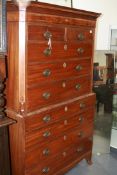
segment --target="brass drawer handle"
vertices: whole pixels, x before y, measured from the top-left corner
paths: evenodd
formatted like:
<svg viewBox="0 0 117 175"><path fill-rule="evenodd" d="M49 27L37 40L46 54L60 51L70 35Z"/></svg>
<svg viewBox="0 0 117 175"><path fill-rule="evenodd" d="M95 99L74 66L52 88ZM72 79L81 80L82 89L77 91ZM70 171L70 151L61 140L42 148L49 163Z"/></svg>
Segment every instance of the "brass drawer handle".
<svg viewBox="0 0 117 175"><path fill-rule="evenodd" d="M84 49L82 48L78 48L77 51L79 54L83 54L84 53Z"/></svg>
<svg viewBox="0 0 117 175"><path fill-rule="evenodd" d="M77 150L77 152L81 152L85 149L83 147L79 147Z"/></svg>
<svg viewBox="0 0 117 175"><path fill-rule="evenodd" d="M44 55L46 56L50 56L52 52L50 48L46 48L44 51Z"/></svg>
<svg viewBox="0 0 117 175"><path fill-rule="evenodd" d="M85 38L83 33L79 33L77 37L79 38L77 39L81 41L84 40L84 38Z"/></svg>
<svg viewBox="0 0 117 175"><path fill-rule="evenodd" d="M43 149L43 155L48 156L50 154L50 150L49 149L45 149L44 151Z"/></svg>
<svg viewBox="0 0 117 175"><path fill-rule="evenodd" d="M44 33L45 40L46 38L47 40L51 38L52 38L52 36L51 32L47 31Z"/></svg>
<svg viewBox="0 0 117 175"><path fill-rule="evenodd" d="M80 107L81 109L86 107L85 103L80 103Z"/></svg>
<svg viewBox="0 0 117 175"><path fill-rule="evenodd" d="M51 118L51 116L49 115L45 115L47 116L43 117L43 121L46 123L50 122Z"/></svg>
<svg viewBox="0 0 117 175"><path fill-rule="evenodd" d="M47 138L48 137L51 135L51 132L47 131L43 134L43 137Z"/></svg>
<svg viewBox="0 0 117 175"><path fill-rule="evenodd" d="M43 71L43 75L46 77L50 76L51 72L51 70L49 69L47 69Z"/></svg>
<svg viewBox="0 0 117 175"><path fill-rule="evenodd" d="M77 72L78 71L82 70L82 66L81 65L77 65L76 68Z"/></svg>
<svg viewBox="0 0 117 175"><path fill-rule="evenodd" d="M44 94L43 92L43 98L47 100L48 99L50 98L51 94L49 92L45 92Z"/></svg>
<svg viewBox="0 0 117 175"><path fill-rule="evenodd" d="M45 167L42 169L42 173L46 174L47 173L51 170L50 169L49 167Z"/></svg>
<svg viewBox="0 0 117 175"><path fill-rule="evenodd" d="M80 131L78 134L79 137L83 137L84 134L83 131Z"/></svg>
<svg viewBox="0 0 117 175"><path fill-rule="evenodd" d="M75 88L78 90L82 87L81 86L80 84L76 84Z"/></svg>

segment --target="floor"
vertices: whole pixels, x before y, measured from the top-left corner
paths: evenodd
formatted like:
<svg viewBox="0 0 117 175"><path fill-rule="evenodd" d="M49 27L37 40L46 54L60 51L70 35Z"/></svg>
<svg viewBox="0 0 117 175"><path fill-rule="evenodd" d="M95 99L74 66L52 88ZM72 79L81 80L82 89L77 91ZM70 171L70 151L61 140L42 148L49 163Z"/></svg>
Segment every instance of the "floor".
<svg viewBox="0 0 117 175"><path fill-rule="evenodd" d="M92 158L93 164L89 166L85 160L81 161L80 163L67 173L64 175L117 175L117 154L110 152L110 137L112 122L112 113L106 113L105 114L103 105L101 105L100 108L99 112L95 114L94 128L95 128L94 132L93 147L93 156Z"/></svg>
<svg viewBox="0 0 117 175"><path fill-rule="evenodd" d="M105 154L101 154L99 155L93 154L93 164L90 166L87 164L85 160L81 161L79 164L66 174L67 175L117 175L117 155L108 153L109 154L103 153Z"/></svg>

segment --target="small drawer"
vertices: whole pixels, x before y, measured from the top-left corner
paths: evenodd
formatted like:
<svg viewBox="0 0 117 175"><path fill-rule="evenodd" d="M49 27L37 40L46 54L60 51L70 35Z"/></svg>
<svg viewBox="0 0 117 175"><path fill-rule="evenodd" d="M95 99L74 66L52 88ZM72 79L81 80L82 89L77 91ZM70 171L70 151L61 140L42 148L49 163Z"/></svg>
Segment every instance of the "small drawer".
<svg viewBox="0 0 117 175"><path fill-rule="evenodd" d="M27 94L27 99L28 97L27 106L28 111L30 111L38 109L42 107L43 107L63 101L68 100L72 98L73 98L86 94L90 93L91 89L91 76L84 76L76 78L73 79L69 79L61 81L48 82L47 84L39 84L39 86L33 86L29 88L28 87Z"/></svg>
<svg viewBox="0 0 117 175"><path fill-rule="evenodd" d="M27 71L28 78L27 76L28 82L28 86L34 85L39 83L39 84L44 82L45 83L49 81L55 81L73 77L77 76L86 75L90 74L92 72L88 71L91 70L91 59L83 59L79 60L74 60L55 62L49 63L45 63L29 64L28 67L28 73Z"/></svg>
<svg viewBox="0 0 117 175"><path fill-rule="evenodd" d="M66 51L66 46L64 42L54 42L53 40L52 44L52 48L49 50L47 42L39 43L35 43L29 42L27 45L27 53L28 63L33 62L45 62L59 60L65 60L71 58L86 58L84 57L88 58L92 58L93 42L89 41L85 43L85 42L80 43L78 42L74 42L70 43L70 41L67 45L67 49Z"/></svg>
<svg viewBox="0 0 117 175"><path fill-rule="evenodd" d="M60 26L61 27L57 26L57 27L53 25L54 26L40 25L32 25L28 24L28 41L33 41L37 42L44 41L48 39L49 35L51 35L52 42L53 41L64 41L64 34L65 30L64 28Z"/></svg>
<svg viewBox="0 0 117 175"><path fill-rule="evenodd" d="M69 28L68 31L69 36L68 34L68 40L73 41L86 42L84 41L92 40L93 42L94 38L94 29L89 28L85 29L87 28L83 29L85 28Z"/></svg>

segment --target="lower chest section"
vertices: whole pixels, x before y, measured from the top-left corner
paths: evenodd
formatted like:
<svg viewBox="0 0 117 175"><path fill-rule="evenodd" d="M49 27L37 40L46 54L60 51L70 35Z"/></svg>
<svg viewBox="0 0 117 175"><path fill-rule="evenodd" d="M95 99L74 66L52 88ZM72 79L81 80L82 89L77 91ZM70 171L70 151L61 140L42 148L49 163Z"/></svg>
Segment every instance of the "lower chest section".
<svg viewBox="0 0 117 175"><path fill-rule="evenodd" d="M25 167L25 171L26 175L48 174L51 175L57 174L58 175L60 171L66 167L68 167L74 162L78 162L87 156L87 154L91 154L92 148L93 123L93 118L95 110L94 111L95 105L95 96L91 95L67 104L66 105L62 105L58 107L53 108L39 114L34 115L26 118L25 122L26 130L26 144Z"/></svg>

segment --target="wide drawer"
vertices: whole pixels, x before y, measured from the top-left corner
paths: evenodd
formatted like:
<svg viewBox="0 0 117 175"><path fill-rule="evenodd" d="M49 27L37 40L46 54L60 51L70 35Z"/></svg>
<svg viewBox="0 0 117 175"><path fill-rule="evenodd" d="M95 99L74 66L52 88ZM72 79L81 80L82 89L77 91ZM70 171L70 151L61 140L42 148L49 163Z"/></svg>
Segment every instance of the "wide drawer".
<svg viewBox="0 0 117 175"><path fill-rule="evenodd" d="M30 23L27 27L28 33L28 41L39 41L37 42L47 40L50 35L53 42L54 41L82 41L93 40L94 36L94 29L90 28L86 28L82 27L78 28L79 27L71 27L63 26L65 27L61 26L57 25L58 26L54 25L53 26L49 25L44 24L42 25L35 24L37 25L31 24Z"/></svg>
<svg viewBox="0 0 117 175"><path fill-rule="evenodd" d="M46 106L60 102L86 94L90 93L91 89L91 76L81 76L83 77L78 77L73 79L69 79L61 81L51 82L53 81L46 83L48 84L40 84L37 86L33 86L28 88L27 91L27 99L28 97L27 103L27 107L28 111L30 111L34 110L39 109Z"/></svg>
<svg viewBox="0 0 117 175"><path fill-rule="evenodd" d="M26 145L27 147L31 147L35 145L42 146L44 144L48 143L53 140L61 136L66 133L71 131L75 128L77 129L77 133L79 133L79 136L80 138L84 137L85 134L84 131L87 130L86 126L90 126L89 128L93 129L93 114L88 114L90 115L86 118L83 118L83 116L74 116L71 118L62 120L57 123L55 123L52 125L50 125L41 129L39 129L26 133ZM88 119L88 118L90 118L89 122Z"/></svg>
<svg viewBox="0 0 117 175"><path fill-rule="evenodd" d="M62 122L64 126L64 127L68 127L68 129L70 125L76 125L83 124L83 122L88 120L89 123L93 120L95 108L93 104L93 106L91 105L87 106L82 112L82 109L79 109L78 111L79 106L78 106L73 103L69 107L67 106L62 106L48 110L44 112L38 113L40 114L36 114L26 117L25 118L25 126L26 132L31 132L32 130L36 130L44 127L46 128L51 125L54 124L55 124L59 121L63 121ZM68 108L68 111L64 111L67 110ZM77 107L76 108L76 109L73 108ZM76 122L76 123L73 122L77 121Z"/></svg>
<svg viewBox="0 0 117 175"><path fill-rule="evenodd" d="M56 60L62 60L66 59L73 58L92 57L93 46L93 42L89 41L90 42L76 42L70 43L70 41L67 45L67 49L66 50L66 46L64 42L52 42L52 50L48 49L48 42L44 42L46 41L38 43L32 42L28 42L27 47L27 56L28 62L46 62Z"/></svg>
<svg viewBox="0 0 117 175"><path fill-rule="evenodd" d="M46 126L45 127L57 121L66 118L64 117L68 117L68 118L73 116L87 112L88 115L88 112L91 113L94 111L95 106L95 102L96 98L95 94L89 94L89 95L81 97L78 99L73 101L67 102L62 105L57 106L50 108L46 108L44 111L40 112L37 111L37 115L35 112L31 114L24 118L25 120L25 125L26 131L36 130L34 129L39 128ZM84 118L84 115L83 116Z"/></svg>
<svg viewBox="0 0 117 175"><path fill-rule="evenodd" d="M79 161L82 156L82 159L85 158L86 154L92 150L92 141L88 138L81 143L75 145L71 145L66 148L62 150L56 155L52 156L52 157L45 161L38 161L36 165L33 166L32 164L29 166L27 166L26 174L29 175L35 175L40 174L38 175L46 174L51 175L55 173L55 174L60 171L58 170L66 167L64 166L70 165L68 164L74 161L74 160L79 159Z"/></svg>
<svg viewBox="0 0 117 175"><path fill-rule="evenodd" d="M31 144L30 146L26 144L26 164L27 166L31 166L31 164L35 164L39 162L39 161L43 161L47 160L55 155L60 152L66 149L67 147L77 145L82 142L87 138L90 137L92 138L93 128L93 124L89 124L89 126L88 128L84 128L80 127L72 130L72 131L64 133L61 137L57 137L59 138L53 140L48 143L42 144L40 145L39 143L35 144Z"/></svg>
<svg viewBox="0 0 117 175"><path fill-rule="evenodd" d="M79 76L89 74L91 74L90 69L91 71L91 59L79 59L75 60L70 60L62 61L47 63L43 63L29 64L27 68L28 68L27 73L28 77L28 86L38 83L47 83L49 81L53 81L60 80L73 77L75 76Z"/></svg>

